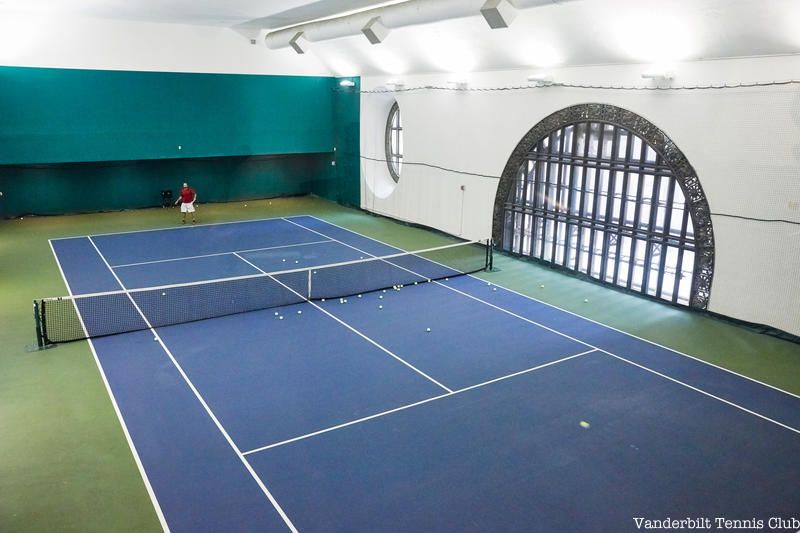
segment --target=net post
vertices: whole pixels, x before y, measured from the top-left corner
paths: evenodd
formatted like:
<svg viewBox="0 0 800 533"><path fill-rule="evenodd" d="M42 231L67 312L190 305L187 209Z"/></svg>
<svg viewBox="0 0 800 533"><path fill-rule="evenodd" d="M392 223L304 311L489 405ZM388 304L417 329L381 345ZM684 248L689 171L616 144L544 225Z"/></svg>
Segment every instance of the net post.
<svg viewBox="0 0 800 533"><path fill-rule="evenodd" d="M491 239L487 239L486 256L486 271L491 272L493 271L493 245L494 247L493 239L489 238Z"/></svg>
<svg viewBox="0 0 800 533"><path fill-rule="evenodd" d="M308 272L307 279L307 299L311 301L312 289L312 270L310 267L307 272Z"/></svg>
<svg viewBox="0 0 800 533"><path fill-rule="evenodd" d="M45 335L43 331L41 318L40 313L40 305L38 301L34 299L33 304L33 308L36 328L36 332L37 344L40 349L45 347ZM44 309L44 303L42 300L41 308L42 312Z"/></svg>

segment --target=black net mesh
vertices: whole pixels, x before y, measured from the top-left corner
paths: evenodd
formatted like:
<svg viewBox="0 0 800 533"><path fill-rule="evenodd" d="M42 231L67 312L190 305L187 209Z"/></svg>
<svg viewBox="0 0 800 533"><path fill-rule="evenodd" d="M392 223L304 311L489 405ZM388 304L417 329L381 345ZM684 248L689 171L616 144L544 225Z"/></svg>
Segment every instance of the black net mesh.
<svg viewBox="0 0 800 533"><path fill-rule="evenodd" d="M471 273L485 269L489 264L491 251L485 242L468 242L426 250L385 256L338 264L234 278L80 296L42 299L36 302L38 335L44 344L60 343L178 324L299 303L309 300L340 297Z"/></svg>

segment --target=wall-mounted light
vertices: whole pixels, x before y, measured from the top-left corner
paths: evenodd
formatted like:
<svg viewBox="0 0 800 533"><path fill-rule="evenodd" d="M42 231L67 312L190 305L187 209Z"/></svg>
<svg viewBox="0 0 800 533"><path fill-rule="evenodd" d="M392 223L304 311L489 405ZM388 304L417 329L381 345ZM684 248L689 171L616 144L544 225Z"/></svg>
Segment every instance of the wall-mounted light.
<svg viewBox="0 0 800 533"><path fill-rule="evenodd" d="M535 73L537 74L532 74L527 77L527 81L536 83L539 85L548 85L552 84L554 80L552 75L547 73Z"/></svg>
<svg viewBox="0 0 800 533"><path fill-rule="evenodd" d="M355 86L355 82L351 80L346 79L339 81L339 85L342 87L353 87Z"/></svg>
<svg viewBox="0 0 800 533"><path fill-rule="evenodd" d="M649 79L654 81L657 83L668 82L674 79L674 74L671 70L665 69L649 69L641 73L641 77L644 79Z"/></svg>

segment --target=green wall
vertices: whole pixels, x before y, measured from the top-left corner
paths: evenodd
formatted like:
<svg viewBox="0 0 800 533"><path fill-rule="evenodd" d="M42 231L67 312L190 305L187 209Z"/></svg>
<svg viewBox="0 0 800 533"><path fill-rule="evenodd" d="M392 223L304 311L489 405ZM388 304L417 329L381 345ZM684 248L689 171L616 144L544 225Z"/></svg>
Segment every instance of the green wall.
<svg viewBox="0 0 800 533"><path fill-rule="evenodd" d="M330 152L333 146L333 116L335 79L326 77L267 76L76 70L0 67L0 164L25 164L294 153Z"/></svg>
<svg viewBox="0 0 800 533"><path fill-rule="evenodd" d="M40 214L52 214L126 209L161 205L161 189L171 189L175 198L182 182L187 181L197 190L200 203L305 194L323 187L319 184L334 181L329 172L331 153L275 156L265 156L85 163L31 166L0 166L0 189L4 194L0 199L0 217L4 218L33 213Z"/></svg>
<svg viewBox="0 0 800 533"><path fill-rule="evenodd" d="M49 214L143 207L160 204L159 190L177 188L185 179L197 186L202 201L225 201L248 198L313 193L351 205L359 204L359 86L343 89L333 77L271 76L75 70L15 67L0 67L0 192L0 217L12 217L30 213Z"/></svg>

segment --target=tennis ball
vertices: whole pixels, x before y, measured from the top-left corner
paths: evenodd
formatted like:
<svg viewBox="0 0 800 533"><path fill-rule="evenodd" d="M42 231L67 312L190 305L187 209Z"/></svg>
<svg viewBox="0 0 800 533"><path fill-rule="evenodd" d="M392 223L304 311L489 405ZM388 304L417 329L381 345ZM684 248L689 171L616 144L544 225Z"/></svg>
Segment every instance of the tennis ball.
<svg viewBox="0 0 800 533"><path fill-rule="evenodd" d="M379 295L379 299L383 299L383 295Z"/></svg>
<svg viewBox="0 0 800 533"><path fill-rule="evenodd" d="M588 303L589 301L589 299L584 299L584 303Z"/></svg>
<svg viewBox="0 0 800 533"><path fill-rule="evenodd" d="M298 310L297 313L298 315L302 314L302 310Z"/></svg>
<svg viewBox="0 0 800 533"><path fill-rule="evenodd" d="M491 289L496 292L498 290L496 289L498 288L494 287Z"/></svg>
<svg viewBox="0 0 800 533"><path fill-rule="evenodd" d="M166 292L162 292L162 296L166 296Z"/></svg>
<svg viewBox="0 0 800 533"><path fill-rule="evenodd" d="M275 312L274 315L275 316L279 316L279 312Z"/></svg>
<svg viewBox="0 0 800 533"><path fill-rule="evenodd" d="M428 327L427 329L426 327L426 332L430 332L431 330L432 329Z"/></svg>
<svg viewBox="0 0 800 533"><path fill-rule="evenodd" d="M326 301L325 298L322 298L321 301L324 302Z"/></svg>
<svg viewBox="0 0 800 533"><path fill-rule="evenodd" d="M546 286L544 284L540 284L540 288L544 288Z"/></svg>
<svg viewBox="0 0 800 533"><path fill-rule="evenodd" d="M286 262L286 261L285 257L283 260L282 258L282 262Z"/></svg>
<svg viewBox="0 0 800 533"><path fill-rule="evenodd" d="M153 340L157 342L158 340L157 336L156 338L155 336Z"/></svg>
<svg viewBox="0 0 800 533"><path fill-rule="evenodd" d="M249 205L245 204L244 203L244 207L247 207Z"/></svg>
<svg viewBox="0 0 800 533"><path fill-rule="evenodd" d="M590 428L590 424L588 422L584 421L580 421L579 425L583 428L586 429Z"/></svg>
<svg viewBox="0 0 800 533"><path fill-rule="evenodd" d="M283 316L279 316L279 320L283 320L285 318Z"/></svg>
<svg viewBox="0 0 800 533"><path fill-rule="evenodd" d="M360 294L356 296L359 298L362 298L362 295Z"/></svg>
<svg viewBox="0 0 800 533"><path fill-rule="evenodd" d="M379 309L383 309L383 305L379 305L378 307Z"/></svg>

